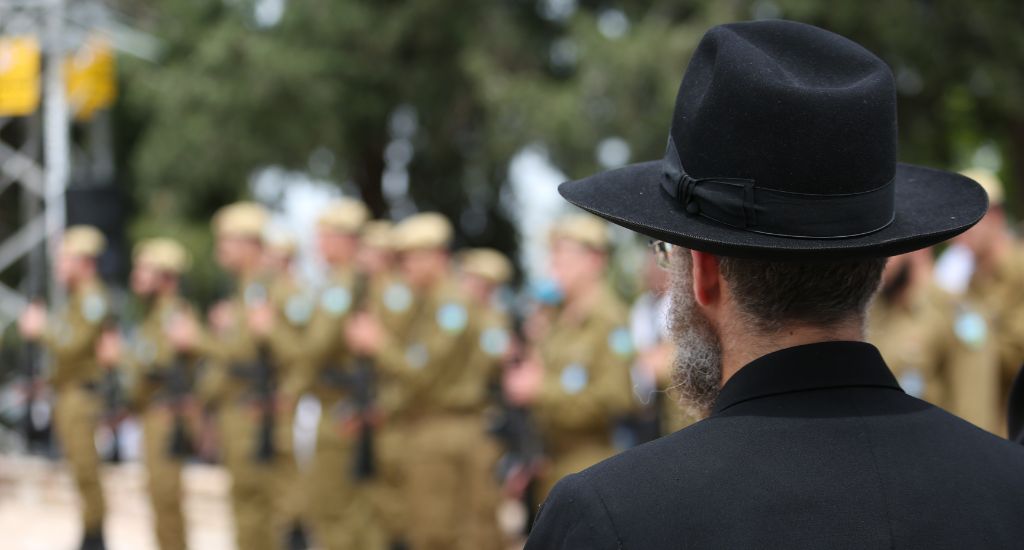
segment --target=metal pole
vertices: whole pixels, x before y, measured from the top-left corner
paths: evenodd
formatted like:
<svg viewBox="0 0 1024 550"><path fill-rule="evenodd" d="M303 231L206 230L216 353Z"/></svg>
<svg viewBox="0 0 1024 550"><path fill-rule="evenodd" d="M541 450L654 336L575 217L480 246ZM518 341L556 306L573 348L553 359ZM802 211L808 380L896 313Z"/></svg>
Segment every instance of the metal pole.
<svg viewBox="0 0 1024 550"><path fill-rule="evenodd" d="M63 35L65 0L53 0L46 11L45 31L46 57L44 88L44 107L45 195L47 250L52 258L58 247L66 221L65 193L70 171L70 135L68 105L65 91ZM51 306L63 302L63 294L55 282L51 268L49 295Z"/></svg>

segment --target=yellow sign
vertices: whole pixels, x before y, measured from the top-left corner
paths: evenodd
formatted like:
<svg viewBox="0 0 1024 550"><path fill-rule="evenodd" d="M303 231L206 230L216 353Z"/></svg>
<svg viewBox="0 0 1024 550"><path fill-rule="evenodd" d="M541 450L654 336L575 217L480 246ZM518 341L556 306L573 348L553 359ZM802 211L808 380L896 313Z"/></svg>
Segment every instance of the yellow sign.
<svg viewBox="0 0 1024 550"><path fill-rule="evenodd" d="M112 105L116 97L116 77L113 50L105 39L98 37L91 37L65 62L65 73L69 105L77 120L88 120L99 110L107 108Z"/></svg>
<svg viewBox="0 0 1024 550"><path fill-rule="evenodd" d="M40 72L41 56L39 42L33 37L12 37L8 38L0 38L0 116L28 116L37 110L40 98Z"/></svg>

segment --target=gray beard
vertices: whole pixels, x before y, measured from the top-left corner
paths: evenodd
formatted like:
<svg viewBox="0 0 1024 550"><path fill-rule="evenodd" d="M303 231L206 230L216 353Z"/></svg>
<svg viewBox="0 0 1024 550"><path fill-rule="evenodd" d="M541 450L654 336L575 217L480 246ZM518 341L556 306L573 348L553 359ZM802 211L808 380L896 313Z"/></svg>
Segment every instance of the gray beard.
<svg viewBox="0 0 1024 550"><path fill-rule="evenodd" d="M722 359L721 342L713 326L697 306L693 291L692 268L688 250L682 249L673 254L672 265L671 305L669 327L676 350L672 371L672 391L676 392L679 402L690 416L699 419L709 416L720 391L722 375Z"/></svg>

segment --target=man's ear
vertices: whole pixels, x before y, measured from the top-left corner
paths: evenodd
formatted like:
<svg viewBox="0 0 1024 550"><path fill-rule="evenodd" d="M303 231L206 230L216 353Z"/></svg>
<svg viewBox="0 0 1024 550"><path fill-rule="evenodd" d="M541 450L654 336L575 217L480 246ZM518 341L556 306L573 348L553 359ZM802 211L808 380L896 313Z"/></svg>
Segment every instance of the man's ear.
<svg viewBox="0 0 1024 550"><path fill-rule="evenodd" d="M712 307L720 301L722 293L719 263L718 257L708 253L694 250L690 250L692 262L694 294L697 303L704 307Z"/></svg>

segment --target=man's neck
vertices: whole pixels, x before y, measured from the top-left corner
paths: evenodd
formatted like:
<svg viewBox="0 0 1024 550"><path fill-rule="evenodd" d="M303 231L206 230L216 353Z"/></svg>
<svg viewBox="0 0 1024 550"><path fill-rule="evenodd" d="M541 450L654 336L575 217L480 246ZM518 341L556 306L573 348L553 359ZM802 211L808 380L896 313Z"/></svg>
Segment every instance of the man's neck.
<svg viewBox="0 0 1024 550"><path fill-rule="evenodd" d="M768 335L755 334L749 331L731 330L722 335L722 386L738 371L751 362L765 355L787 348L827 341L863 341L865 337L862 321L856 320L825 328L801 326L788 327L776 333Z"/></svg>

